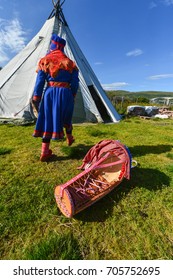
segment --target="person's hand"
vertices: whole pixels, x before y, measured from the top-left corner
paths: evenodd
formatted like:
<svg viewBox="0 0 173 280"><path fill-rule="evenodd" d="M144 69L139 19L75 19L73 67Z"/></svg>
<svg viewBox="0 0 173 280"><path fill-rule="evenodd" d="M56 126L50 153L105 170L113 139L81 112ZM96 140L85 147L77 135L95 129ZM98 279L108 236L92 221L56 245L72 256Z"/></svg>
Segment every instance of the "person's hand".
<svg viewBox="0 0 173 280"><path fill-rule="evenodd" d="M31 103L33 110L33 112L36 118L38 117L39 107L40 103L41 102L37 100L37 101L33 99L32 99Z"/></svg>

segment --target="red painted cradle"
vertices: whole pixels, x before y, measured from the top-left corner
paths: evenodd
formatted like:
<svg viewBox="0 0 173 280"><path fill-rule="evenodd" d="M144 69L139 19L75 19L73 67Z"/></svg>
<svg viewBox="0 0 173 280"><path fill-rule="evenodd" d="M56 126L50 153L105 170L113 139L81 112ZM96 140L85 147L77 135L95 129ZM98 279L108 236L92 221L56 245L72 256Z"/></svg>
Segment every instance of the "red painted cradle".
<svg viewBox="0 0 173 280"><path fill-rule="evenodd" d="M130 172L132 165L132 158L129 149L118 140L103 140L98 143L90 149L84 158L82 166L77 169L85 169L83 171L73 178L64 184L56 186L54 192L56 202L60 210L65 216L70 218L84 209L88 207L106 195L121 183L124 178L130 180Z"/></svg>

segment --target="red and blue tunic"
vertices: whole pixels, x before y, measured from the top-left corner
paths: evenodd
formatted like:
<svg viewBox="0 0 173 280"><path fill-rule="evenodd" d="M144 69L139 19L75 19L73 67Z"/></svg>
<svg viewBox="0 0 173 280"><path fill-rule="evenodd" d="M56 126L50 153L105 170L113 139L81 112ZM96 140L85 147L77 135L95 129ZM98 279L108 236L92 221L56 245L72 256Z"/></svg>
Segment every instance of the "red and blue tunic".
<svg viewBox="0 0 173 280"><path fill-rule="evenodd" d="M48 54L40 60L37 72L38 72L34 90L33 100L37 101L41 101L38 117L33 135L35 137L41 137L44 139L51 139L56 140L64 138L64 133L63 128L66 128L67 133L72 130L72 119L74 107L74 98L77 92L79 82L78 75L78 70L75 63L66 56L63 52L59 50L55 50ZM47 83L45 90L44 89L46 81Z"/></svg>

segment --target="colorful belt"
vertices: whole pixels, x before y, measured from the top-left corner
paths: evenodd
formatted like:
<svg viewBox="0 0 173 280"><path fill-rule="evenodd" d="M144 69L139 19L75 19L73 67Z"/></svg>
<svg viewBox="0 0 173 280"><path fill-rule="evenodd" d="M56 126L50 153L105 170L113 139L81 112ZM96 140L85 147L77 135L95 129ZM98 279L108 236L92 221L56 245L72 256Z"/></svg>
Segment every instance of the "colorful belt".
<svg viewBox="0 0 173 280"><path fill-rule="evenodd" d="M50 81L49 83L48 81L48 85L47 83L48 87L57 87L70 88L70 84L67 82L58 82Z"/></svg>

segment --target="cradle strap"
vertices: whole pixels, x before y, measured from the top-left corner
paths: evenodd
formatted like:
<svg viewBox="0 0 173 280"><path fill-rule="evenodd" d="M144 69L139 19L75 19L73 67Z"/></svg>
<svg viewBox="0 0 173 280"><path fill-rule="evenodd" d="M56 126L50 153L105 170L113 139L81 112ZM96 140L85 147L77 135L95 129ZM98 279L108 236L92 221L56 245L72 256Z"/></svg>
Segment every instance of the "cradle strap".
<svg viewBox="0 0 173 280"><path fill-rule="evenodd" d="M113 166L123 163L125 163L125 161L124 160L120 160L118 161L109 163L100 165L94 167L93 169L100 169Z"/></svg>
<svg viewBox="0 0 173 280"><path fill-rule="evenodd" d="M122 163L124 163L124 161L120 160L113 163L111 163L99 165L113 153L111 152L106 153L102 158L101 156L101 159L99 161L95 163L85 170L78 175L77 176L66 183L62 185L61 184L61 189L60 196L63 197L63 193L65 188L66 188L71 184L75 182L75 181L79 179L84 175L90 172L91 170L103 168L113 166L111 165L116 165Z"/></svg>

